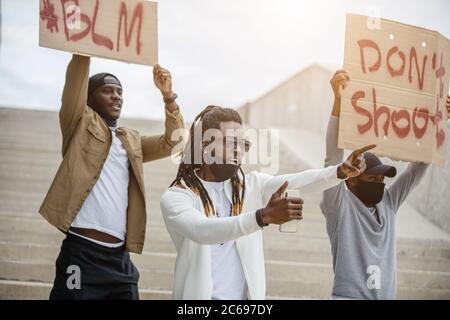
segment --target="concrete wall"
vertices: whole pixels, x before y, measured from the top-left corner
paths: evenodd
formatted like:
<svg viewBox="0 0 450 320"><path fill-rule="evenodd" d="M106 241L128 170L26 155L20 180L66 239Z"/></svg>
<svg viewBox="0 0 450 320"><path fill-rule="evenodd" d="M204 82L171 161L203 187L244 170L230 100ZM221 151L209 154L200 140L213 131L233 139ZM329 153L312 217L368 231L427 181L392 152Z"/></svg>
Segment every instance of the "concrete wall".
<svg viewBox="0 0 450 320"><path fill-rule="evenodd" d="M318 65L314 65L309 67L282 83L266 94L254 101L250 102L238 109L245 122L254 127L299 128L306 131L322 136L324 135L332 101L332 94L329 82L332 72Z"/></svg>
<svg viewBox="0 0 450 320"><path fill-rule="evenodd" d="M410 203L423 215L432 222L441 228L449 232L450 232L450 143L447 143L447 161L445 167L431 166L428 170L427 174L424 180L413 192L407 201ZM450 122L448 125L448 129L450 129Z"/></svg>

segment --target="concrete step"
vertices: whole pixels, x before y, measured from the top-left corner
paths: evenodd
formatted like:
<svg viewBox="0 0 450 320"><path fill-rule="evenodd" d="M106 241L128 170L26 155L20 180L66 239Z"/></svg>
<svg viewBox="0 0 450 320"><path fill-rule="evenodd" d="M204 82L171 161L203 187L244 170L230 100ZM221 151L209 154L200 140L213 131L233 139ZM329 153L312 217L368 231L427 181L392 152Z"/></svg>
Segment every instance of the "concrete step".
<svg viewBox="0 0 450 320"><path fill-rule="evenodd" d="M318 258L316 255L314 262L304 262L303 257L298 260L293 260L288 250L282 260L272 260L272 256L265 256L267 264L266 269L268 276L270 279L272 265L277 266L273 270L273 275L277 274L276 269L286 269L281 275L287 275L296 274L295 270L299 267L309 269L302 274L308 276L304 279L300 278L301 281L317 281L324 276L323 272L327 272L328 276L332 278L332 272L331 259L326 263L317 262ZM450 283L445 282L450 280L450 273L443 271L429 271L429 267L424 270L423 260L419 259L414 260L409 257L408 261L411 265L406 265L407 270L399 268L399 274L405 274L406 281L411 285L415 286L426 285L433 287L450 287ZM152 252L147 250L143 255L133 255L136 263L139 267L159 270L173 270L176 254L172 251L158 251ZM53 244L50 248L36 246L37 252L45 250L54 252L44 255L51 259L43 259L43 255L30 255L27 259L23 259L23 255L31 248L25 248L25 252L20 252L21 247L16 245L17 250L12 250L8 247L8 243L6 243L0 247L2 252L1 257L9 261L26 261L31 264L44 262L51 265L54 263L58 250L58 245ZM449 260L440 260L437 264L447 269ZM159 242L164 250L167 248L164 243L168 244L168 240ZM409 280L409 274L416 278L410 279ZM420 282L424 279L429 282ZM398 259L402 260L401 255ZM413 284L420 283L417 285Z"/></svg>
<svg viewBox="0 0 450 320"><path fill-rule="evenodd" d="M265 250L276 253L278 259L288 259L293 256L293 252L308 252L311 254L327 255L331 257L329 241L325 233L323 235L302 233L294 234L287 234L278 232L276 228L271 227L263 232ZM62 240L64 235L41 218L18 218L4 217L0 216L0 241L24 243L33 243L46 245L51 244L59 244ZM397 239L397 250L399 260L404 259L408 261L415 260L427 262L434 259L441 260L450 260L450 243L443 241L432 241L408 239ZM149 224L147 228L147 235L145 249L153 247L155 243L160 247L169 252L173 251L173 245L163 223L157 224L154 219ZM436 265L440 265L439 261Z"/></svg>
<svg viewBox="0 0 450 320"><path fill-rule="evenodd" d="M268 261L266 265L267 279L267 294L275 296L306 297L325 299L329 296L332 284L332 275L331 266L323 266L315 264L297 264L293 267L280 261ZM430 274L399 270L398 283L406 298L412 295L417 295L416 291L420 291L426 299L428 290L434 294L438 293L443 298L450 298L450 274ZM44 263L4 260L0 260L0 267L4 274L3 278L8 280L53 282L54 277L54 264ZM136 260L135 262L141 274L140 287L169 291L173 283L173 270L159 266L148 268L142 268ZM171 257L164 257L169 261ZM313 280L322 279L319 282ZM164 260L158 257L159 261Z"/></svg>
<svg viewBox="0 0 450 320"><path fill-rule="evenodd" d="M0 280L0 300L48 300L53 283L28 281ZM140 300L167 300L171 298L171 291L166 290L146 289L139 289Z"/></svg>
<svg viewBox="0 0 450 320"><path fill-rule="evenodd" d="M5 280L0 280L0 300L8 299L10 300L14 299L37 300L47 300L49 296L52 287L52 283L40 282ZM139 292L140 300L166 300L171 299L171 290L144 289L140 287ZM267 300L292 299L298 299L293 297L267 296Z"/></svg>
<svg viewBox="0 0 450 320"><path fill-rule="evenodd" d="M41 153L46 153L55 154L55 155L61 152L60 145L37 145L32 142L28 143L18 142L14 143L8 142L1 142L0 140L0 149L4 152L8 152L21 151L25 150L30 152Z"/></svg>
<svg viewBox="0 0 450 320"><path fill-rule="evenodd" d="M4 280L0 280L0 299L19 299L42 300L47 300L49 296L53 283L18 281ZM412 291L399 288L398 291L398 299L410 299L414 300L423 299L448 299L448 293L442 290L430 289L420 290L420 289ZM165 300L171 298L171 290L140 289L140 300ZM268 295L266 298L269 300L285 299L315 299L309 296L307 298L303 297L277 296ZM331 297L329 295L321 299L327 300Z"/></svg>
<svg viewBox="0 0 450 320"><path fill-rule="evenodd" d="M38 153L24 150L20 151L16 151L6 150L2 149L2 153L0 155L0 162L5 169L6 166L13 165L21 166L27 170L33 170L34 168L29 166L43 167L48 168L55 169L60 163L62 159L54 154L45 152Z"/></svg>
<svg viewBox="0 0 450 320"><path fill-rule="evenodd" d="M52 244L18 243L20 242L0 242L0 257L15 260L27 260L31 261L38 260L44 260L50 262L54 262L59 251L60 247L60 243ZM332 264L332 258L329 250L313 250L310 246L296 251L287 248L283 249L277 248L265 248L265 258L268 260L274 260L292 262L314 263L321 264ZM428 258L420 256L414 257L411 255L397 254L398 260L398 267L402 269L408 269L426 271L447 272L450 268L450 259ZM172 244L167 241L167 239L160 240L155 237L146 246L142 256L136 254L134 259L143 263L153 264L154 259L148 259L146 252L164 254L175 254L175 249Z"/></svg>
<svg viewBox="0 0 450 320"><path fill-rule="evenodd" d="M54 264L64 235L48 224L37 212L61 161L61 139L57 113L7 109L0 108L0 279L0 299L48 299L54 275ZM268 298L306 298L329 299L332 282L331 254L329 240L326 233L325 221L318 206L321 194L305 196L304 219L300 225L300 232L296 234L282 234L275 225L270 227L263 232L268 284ZM172 276L176 254L175 249L166 230L159 206L159 198L175 177L177 166L167 158L144 165L148 217L147 236L143 255L131 255L141 272L141 299L169 299L173 280ZM399 288L397 297L405 299L449 299L450 245L449 241L398 238L397 242L398 272ZM297 161L296 156L282 145L280 151L280 174L305 170L305 165ZM140 130L142 134L153 134L163 132L163 122L125 119L119 124ZM260 165L244 165L245 172L260 169Z"/></svg>
<svg viewBox="0 0 450 320"><path fill-rule="evenodd" d="M277 292L278 295L282 297L298 297L305 296L309 299L322 299L327 300L331 298L332 283L325 285L314 283L304 283L300 286L288 280L286 281L272 282L267 284L267 293L272 292ZM450 299L450 291L446 289L428 289L430 288L422 289L418 288L410 289L411 288L397 287L397 299L404 300L446 300Z"/></svg>

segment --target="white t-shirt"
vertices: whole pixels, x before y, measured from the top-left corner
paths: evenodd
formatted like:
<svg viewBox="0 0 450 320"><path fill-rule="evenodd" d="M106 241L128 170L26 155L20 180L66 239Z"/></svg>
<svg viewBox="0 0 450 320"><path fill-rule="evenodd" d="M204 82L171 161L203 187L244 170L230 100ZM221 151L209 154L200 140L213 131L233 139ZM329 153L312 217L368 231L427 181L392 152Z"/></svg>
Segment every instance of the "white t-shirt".
<svg viewBox="0 0 450 320"><path fill-rule="evenodd" d="M247 299L247 285L240 258L239 254L237 250L235 240L216 245L210 245L211 255L211 270L213 282L213 289L212 300L243 300ZM204 185L208 185L208 189L213 190L213 194L209 194L214 205L218 218L224 218L230 216L231 203L226 196L223 182L209 182L201 180Z"/></svg>
<svg viewBox="0 0 450 320"><path fill-rule="evenodd" d="M123 245L126 235L128 196L129 174L129 162L127 154L120 140L116 137L115 128L110 127L112 136L112 143L108 155L96 184L86 199L82 207L73 222L71 227L94 229L109 234L123 241L117 244L109 244L89 239L94 242L110 247Z"/></svg>

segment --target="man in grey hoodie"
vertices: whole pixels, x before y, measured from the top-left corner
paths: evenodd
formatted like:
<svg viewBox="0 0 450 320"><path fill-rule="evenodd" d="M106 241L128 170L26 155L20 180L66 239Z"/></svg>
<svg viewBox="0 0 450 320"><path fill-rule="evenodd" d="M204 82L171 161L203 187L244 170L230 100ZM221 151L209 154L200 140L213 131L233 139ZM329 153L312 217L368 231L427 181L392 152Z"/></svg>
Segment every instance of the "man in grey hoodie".
<svg viewBox="0 0 450 320"><path fill-rule="evenodd" d="M334 282L332 292L332 299L395 299L397 286L396 279L396 259L395 216L399 208L413 188L418 185L424 176L429 165L419 162L410 163L406 169L395 179L389 187L385 187L384 181L385 177L392 178L396 176L396 168L383 164L376 155L366 152L364 156L367 167L366 171L358 177L351 178L324 192L320 206L326 219L327 231L330 241L333 258ZM330 81L334 93L335 99L327 130L326 141L326 152L325 167L342 162L344 151L337 147L341 98L341 90L346 87L349 76L344 70L338 70ZM447 98L447 107L450 113L450 102Z"/></svg>

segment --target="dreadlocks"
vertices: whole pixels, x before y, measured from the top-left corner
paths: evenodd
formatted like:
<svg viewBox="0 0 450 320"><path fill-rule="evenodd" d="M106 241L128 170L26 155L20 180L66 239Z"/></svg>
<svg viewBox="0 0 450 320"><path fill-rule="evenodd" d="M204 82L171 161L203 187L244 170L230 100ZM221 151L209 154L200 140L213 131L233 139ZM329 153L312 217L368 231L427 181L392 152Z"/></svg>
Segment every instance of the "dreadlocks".
<svg viewBox="0 0 450 320"><path fill-rule="evenodd" d="M189 188L200 197L205 209L205 215L208 217L216 214L212 201L207 191L194 171L202 166L202 161L196 163L194 158L195 152L195 141L199 140L198 136L202 142L204 132L208 129L220 129L220 122L224 122L233 121L242 124L242 120L238 112L233 109L210 105L205 108L195 119L189 131L189 138L183 153L181 153L182 158L178 169L177 176L170 186L179 186L184 188L184 185ZM239 172L234 175L231 179L232 189L232 203L230 215L236 216L240 214L242 210L245 192L245 175L240 167L240 172L242 176L242 182L240 181ZM201 121L201 128L195 125L199 121Z"/></svg>

